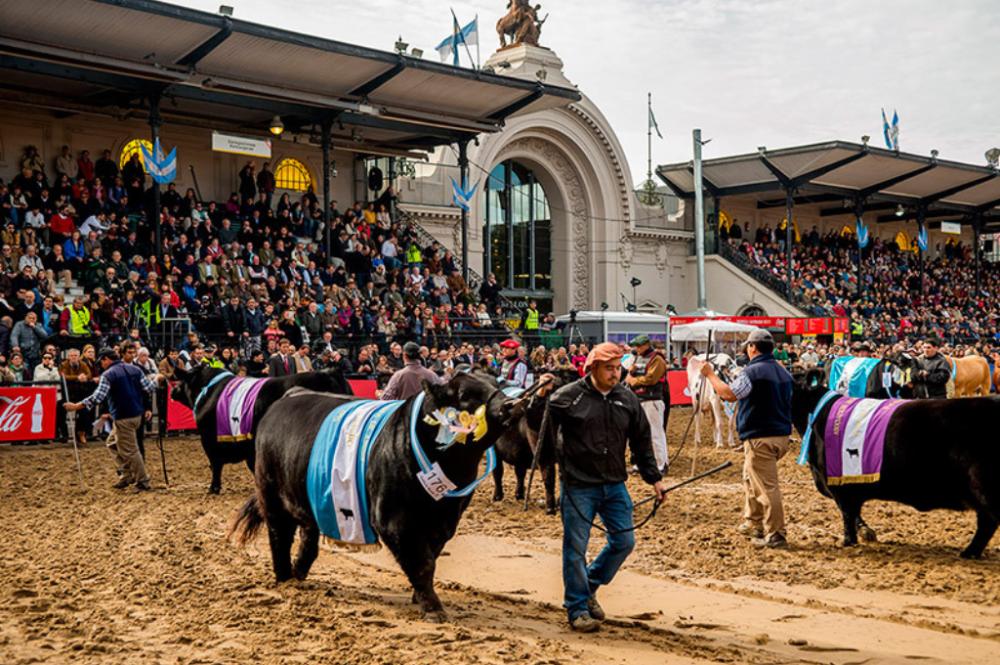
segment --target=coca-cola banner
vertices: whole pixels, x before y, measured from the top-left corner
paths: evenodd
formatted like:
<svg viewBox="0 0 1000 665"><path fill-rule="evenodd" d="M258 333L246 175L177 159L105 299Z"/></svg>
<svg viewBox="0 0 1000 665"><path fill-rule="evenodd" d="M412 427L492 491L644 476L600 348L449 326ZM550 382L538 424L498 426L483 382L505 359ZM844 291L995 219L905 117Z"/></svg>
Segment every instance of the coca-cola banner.
<svg viewBox="0 0 1000 665"><path fill-rule="evenodd" d="M0 442L54 439L56 434L57 386L28 386L24 387L0 387Z"/></svg>

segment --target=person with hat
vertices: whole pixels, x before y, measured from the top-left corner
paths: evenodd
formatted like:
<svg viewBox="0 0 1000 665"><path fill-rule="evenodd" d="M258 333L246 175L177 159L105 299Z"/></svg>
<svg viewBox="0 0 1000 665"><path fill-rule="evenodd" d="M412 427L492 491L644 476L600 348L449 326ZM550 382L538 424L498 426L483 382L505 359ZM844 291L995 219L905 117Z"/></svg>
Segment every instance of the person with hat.
<svg viewBox="0 0 1000 665"><path fill-rule="evenodd" d="M922 357L918 358L918 368L915 382L923 385L925 393L917 395L930 399L942 399L947 398L947 383L951 379L952 367L949 361L939 350L939 341L933 338L928 338L923 342Z"/></svg>
<svg viewBox="0 0 1000 665"><path fill-rule="evenodd" d="M107 399L112 420L112 430L107 446L114 452L121 477L115 485L115 489L123 489L134 483L137 491L151 490L149 478L138 447L137 430L141 425L146 408L144 394L155 392L156 384L162 377L158 374L147 375L133 363L136 355L136 346L128 341L121 345L121 359L114 350L103 350L97 358L102 371L96 390L80 402L66 404L65 409L71 412L91 408Z"/></svg>
<svg viewBox="0 0 1000 665"><path fill-rule="evenodd" d="M704 363L700 371L709 381L720 398L727 401L738 401L737 428L745 453L743 472L745 496L743 523L736 529L739 533L753 538L755 545L774 548L787 546L784 513L776 463L788 452L791 427L792 376L773 357L774 341L770 332L758 328L749 334L746 344L746 353L751 362L729 385L719 378L710 363Z"/></svg>
<svg viewBox="0 0 1000 665"><path fill-rule="evenodd" d="M423 380L433 385L441 383L442 379L421 363L421 347L413 341L406 343L403 348L405 363L403 368L392 375L380 397L383 400L405 400L419 393L422 389Z"/></svg>
<svg viewBox="0 0 1000 665"><path fill-rule="evenodd" d="M627 476L626 445L643 480L654 486L658 499L662 501L666 488L652 448L649 423L636 395L620 382L621 352L618 345L606 342L593 347L585 363L585 376L557 390L548 401L555 434L555 450L561 476L561 512L564 531L563 551L564 604L572 630L593 633L606 616L595 596L599 587L610 583L634 547L632 501L625 484ZM587 564L587 551L592 525L599 515L607 532L607 544L594 560Z"/></svg>
<svg viewBox="0 0 1000 665"><path fill-rule="evenodd" d="M661 352L654 349L647 334L632 338L631 345L634 355L634 361L629 369L625 381L639 399L650 425L653 450L658 468L665 470L669 463L666 433L667 414L669 414L669 390L667 384L667 363Z"/></svg>
<svg viewBox="0 0 1000 665"><path fill-rule="evenodd" d="M500 370L500 378L504 385L522 388L526 388L528 373L528 365L520 355L520 343L513 339L507 339L500 343L503 358Z"/></svg>

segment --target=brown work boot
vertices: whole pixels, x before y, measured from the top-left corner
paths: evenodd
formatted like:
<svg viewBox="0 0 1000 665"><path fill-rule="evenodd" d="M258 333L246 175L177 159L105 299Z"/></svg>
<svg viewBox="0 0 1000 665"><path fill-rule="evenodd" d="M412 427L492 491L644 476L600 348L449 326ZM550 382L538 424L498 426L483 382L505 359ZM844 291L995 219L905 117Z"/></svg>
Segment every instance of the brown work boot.
<svg viewBox="0 0 1000 665"><path fill-rule="evenodd" d="M599 630L600 626L600 622L591 616L589 612L586 612L570 620L570 625L573 630L578 632L589 633Z"/></svg>
<svg viewBox="0 0 1000 665"><path fill-rule="evenodd" d="M140 481L136 483L135 491L138 492L150 491L152 489L151 484L147 481Z"/></svg>
<svg viewBox="0 0 1000 665"><path fill-rule="evenodd" d="M125 476L121 476L117 482L111 486L115 489L124 489L128 487L132 482Z"/></svg>
<svg viewBox="0 0 1000 665"><path fill-rule="evenodd" d="M738 534L755 539L762 539L764 536L764 532L762 527L749 521L745 521L735 528Z"/></svg>
<svg viewBox="0 0 1000 665"><path fill-rule="evenodd" d="M602 623L606 618L606 613L598 602L595 596L591 596L587 602L588 611L592 618Z"/></svg>
<svg viewBox="0 0 1000 665"><path fill-rule="evenodd" d="M755 538L752 542L757 547L775 549L783 549L788 547L788 542L785 536L779 533L775 533L765 538Z"/></svg>

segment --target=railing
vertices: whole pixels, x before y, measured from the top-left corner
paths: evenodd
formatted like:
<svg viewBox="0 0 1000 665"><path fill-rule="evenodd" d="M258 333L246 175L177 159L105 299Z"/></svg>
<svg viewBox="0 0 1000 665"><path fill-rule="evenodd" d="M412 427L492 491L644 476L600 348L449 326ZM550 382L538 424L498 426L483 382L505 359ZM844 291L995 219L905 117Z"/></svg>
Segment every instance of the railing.
<svg viewBox="0 0 1000 665"><path fill-rule="evenodd" d="M798 307L796 303L788 297L787 282L783 279L758 266L745 254L726 242L721 242L718 254L724 258L749 276L775 292L778 296L791 305Z"/></svg>
<svg viewBox="0 0 1000 665"><path fill-rule="evenodd" d="M440 239L429 232L420 224L415 215L397 208L397 216L400 221L408 225L423 246L429 246L435 241L444 246ZM506 296L499 294L498 300L505 313L509 314L509 318L521 319L522 310L515 302ZM484 277L469 265L468 270L469 277L467 281L469 288L477 292L484 281ZM446 249L450 249L456 265L461 271L463 267L461 253L446 247Z"/></svg>

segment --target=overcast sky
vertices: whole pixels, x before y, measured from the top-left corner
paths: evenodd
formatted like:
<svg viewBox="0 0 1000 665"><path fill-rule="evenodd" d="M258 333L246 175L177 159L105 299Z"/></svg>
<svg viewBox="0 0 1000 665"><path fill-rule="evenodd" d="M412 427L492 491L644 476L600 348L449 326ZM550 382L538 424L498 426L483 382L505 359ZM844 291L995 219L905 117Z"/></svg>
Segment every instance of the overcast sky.
<svg viewBox="0 0 1000 665"><path fill-rule="evenodd" d="M774 148L834 139L856 140L868 133L874 144L882 146L880 108L899 109L902 150L925 154L936 147L941 157L984 164L984 151L1000 142L1000 64L995 52L1000 40L1000 3L992 0L616 0L576 2L533 0L542 4L541 14L551 13L539 41L563 58L566 75L603 110L626 150L634 181L642 182L646 168L646 92L652 92L654 109L664 140L653 139L653 164L691 159L691 129L699 126L712 142L705 149L705 158L750 151L761 145ZM482 61L498 46L494 24L504 12L505 0L364 0L353 2L318 0L223 0L236 8L234 17L390 51L397 37L424 49L426 58L439 58L433 47L451 30L450 6L463 23L479 13ZM171 0L198 9L216 11L221 0Z"/></svg>

